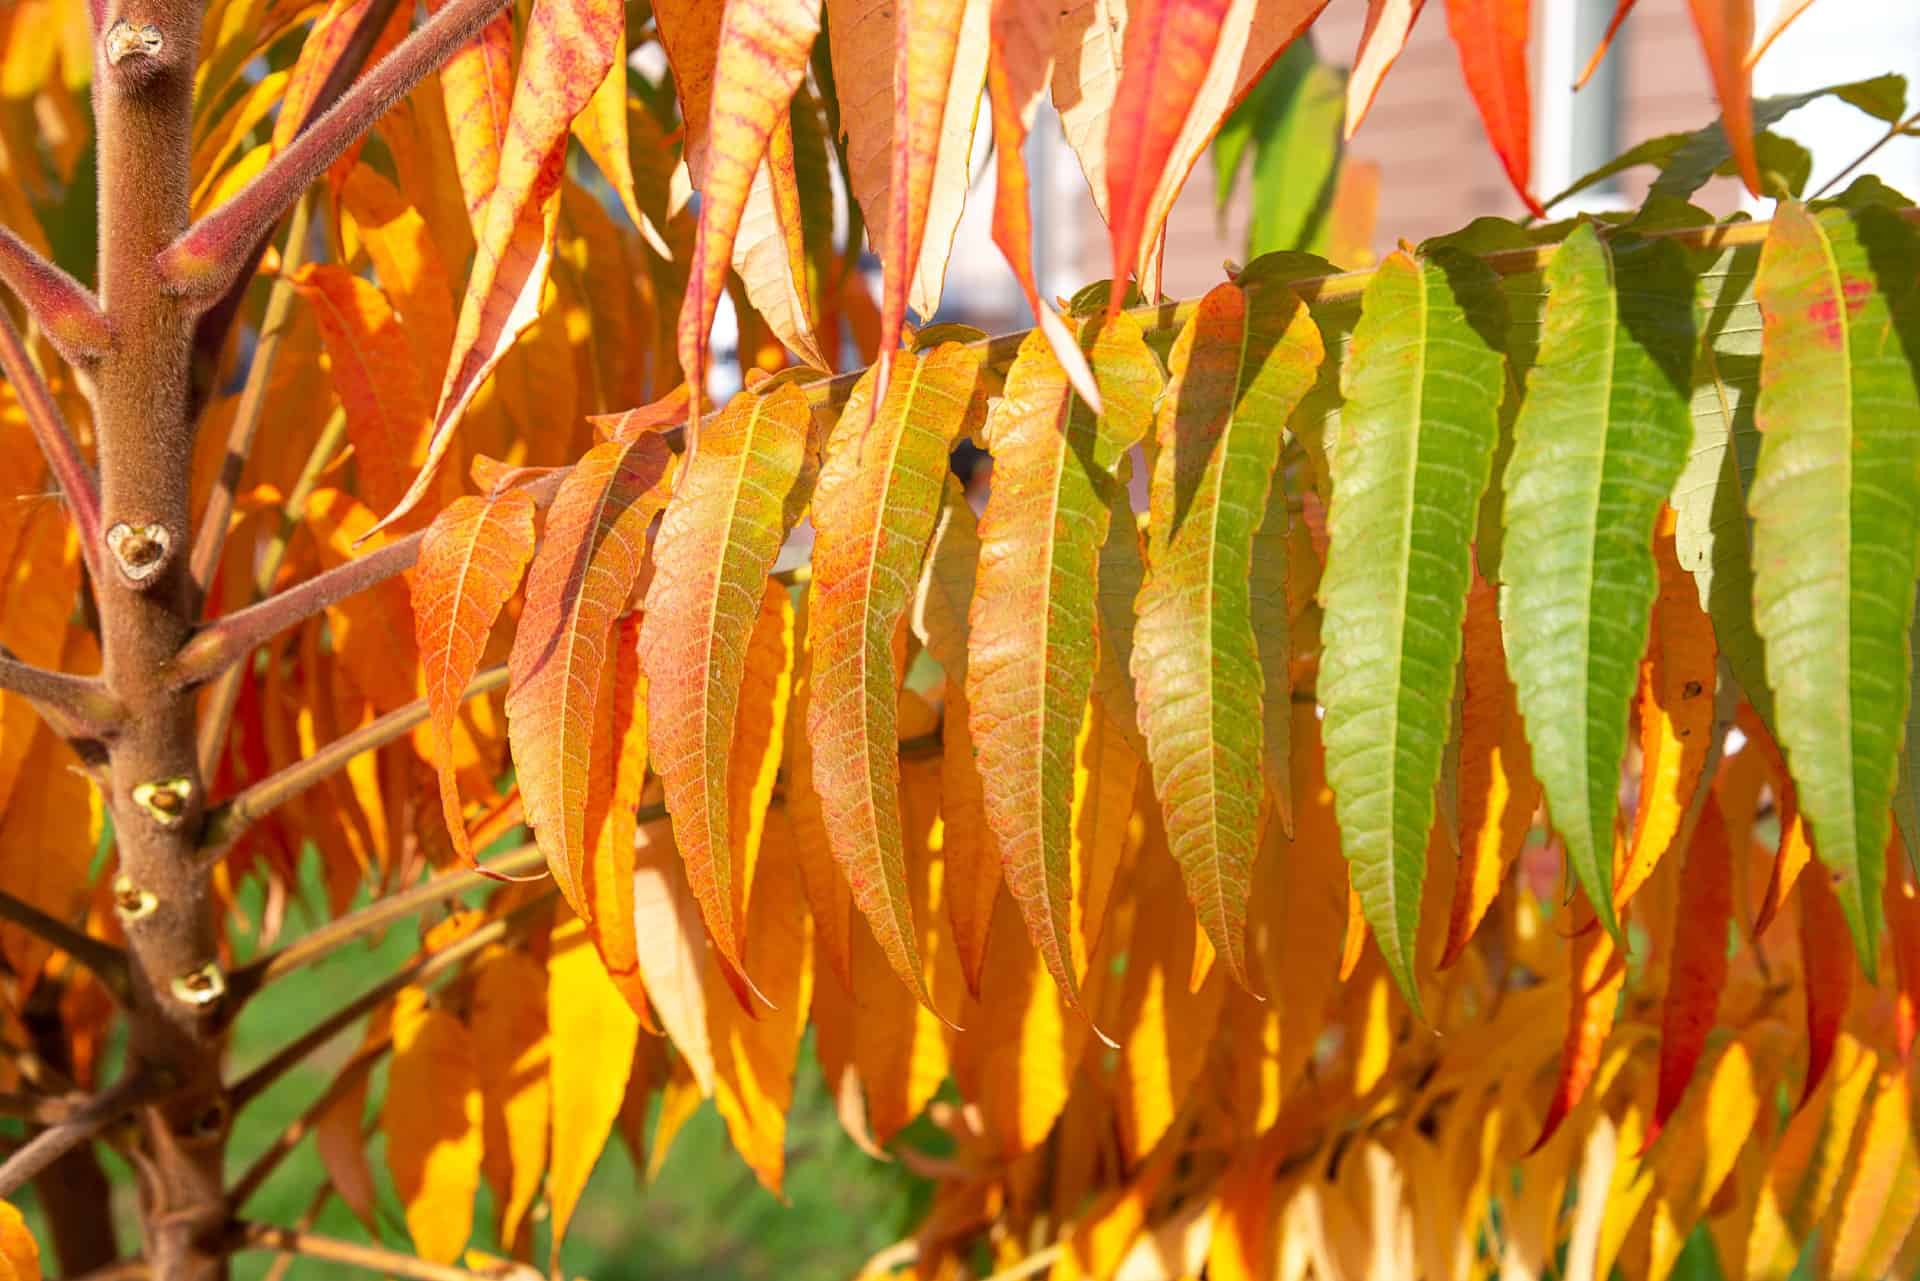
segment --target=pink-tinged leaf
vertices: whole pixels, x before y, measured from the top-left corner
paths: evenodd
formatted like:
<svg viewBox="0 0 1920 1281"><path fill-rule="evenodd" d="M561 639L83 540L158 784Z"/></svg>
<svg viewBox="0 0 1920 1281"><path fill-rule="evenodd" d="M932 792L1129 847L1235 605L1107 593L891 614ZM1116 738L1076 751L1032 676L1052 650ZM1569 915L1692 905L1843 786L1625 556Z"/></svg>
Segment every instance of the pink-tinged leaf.
<svg viewBox="0 0 1920 1281"><path fill-rule="evenodd" d="M1033 266L1029 185L1023 150L1039 105L1052 77L1059 16L1058 6L1018 0L993 0L991 19L991 51L987 74L996 159L996 187L992 234L1014 274L1041 329L1077 392L1096 412L1101 408L1097 386L1070 329L1040 294Z"/></svg>
<svg viewBox="0 0 1920 1281"><path fill-rule="evenodd" d="M486 207L498 180L513 93L512 14L505 11L484 25L474 39L454 53L440 69L440 84L458 180L476 236L486 234ZM430 10L437 11L447 0L429 0Z"/></svg>
<svg viewBox="0 0 1920 1281"><path fill-rule="evenodd" d="M1368 0L1367 16L1348 81L1344 133L1349 140L1354 136L1371 106L1384 78L1402 52L1411 29L1424 6L1425 0Z"/></svg>
<svg viewBox="0 0 1920 1281"><path fill-rule="evenodd" d="M1617 0L1616 8L1598 45L1575 82L1576 91L1583 88L1602 62L1621 26L1634 7L1636 0Z"/></svg>
<svg viewBox="0 0 1920 1281"><path fill-rule="evenodd" d="M981 522L978 572L970 609L966 690L981 775L990 782L985 799L988 821L1002 854L1007 885L1058 988L1078 1004L1071 940L1071 826L1075 749L1093 679L1098 639L1095 606L1100 548L1106 542L1121 458L1145 435L1161 384L1160 372L1136 322L1124 315L1106 323L1088 320L1081 342L1100 385L1105 411L1098 415L1077 398L1043 336L1031 335L1023 342L983 433L995 460L996 480Z"/></svg>
<svg viewBox="0 0 1920 1281"><path fill-rule="evenodd" d="M1783 33L1811 4L1814 0L1784 0L1772 21L1745 60L1745 67L1750 71ZM1631 0L1623 0L1624 4Z"/></svg>
<svg viewBox="0 0 1920 1281"><path fill-rule="evenodd" d="M348 438L353 444L363 496L375 509L385 509L405 490L416 446L428 427L429 410L408 339L386 295L374 284L334 264L307 264L293 279L294 286L312 306L327 348L333 382L345 409Z"/></svg>
<svg viewBox="0 0 1920 1281"><path fill-rule="evenodd" d="M649 686L650 747L689 880L721 957L736 977L742 977L733 885L737 838L730 825L728 769L747 651L768 574L812 487L811 413L805 394L791 382L764 396L748 392L738 394L704 435L703 449L684 468L658 534L655 574L648 591L640 649Z"/></svg>
<svg viewBox="0 0 1920 1281"><path fill-rule="evenodd" d="M733 248L755 174L768 148L770 139L804 76L820 22L818 0L727 0L714 62L700 213L688 281L678 325L677 348L682 370L694 390L689 410L689 442L695 454L710 331L732 261Z"/></svg>
<svg viewBox="0 0 1920 1281"><path fill-rule="evenodd" d="M683 152L693 187L705 191L707 140L722 21L727 5L709 0L657 0L652 6L657 32L671 68L685 132Z"/></svg>
<svg viewBox="0 0 1920 1281"><path fill-rule="evenodd" d="M624 611L645 562L647 530L666 498L670 455L661 437L645 434L628 443L608 442L588 452L565 479L548 515L543 540L528 577L526 601L510 659L511 684L506 703L510 739L527 817L559 887L582 918L592 914L583 879L587 854L587 803L593 731L602 673L616 619Z"/></svg>
<svg viewBox="0 0 1920 1281"><path fill-rule="evenodd" d="M517 338L537 318L552 251L570 124L604 79L624 32L624 5L617 0L535 0L528 20L498 176L476 252L424 464L383 525L401 517L421 500L471 399Z"/></svg>
<svg viewBox="0 0 1920 1281"><path fill-rule="evenodd" d="M1456 46L1467 85L1482 118L1485 130L1516 192L1534 216L1544 216L1544 210L1531 190L1531 99L1527 69L1531 0L1447 0L1449 31Z"/></svg>
<svg viewBox="0 0 1920 1281"><path fill-rule="evenodd" d="M1747 59L1754 35L1753 0L1688 0L1693 21L1722 112L1722 124L1737 169L1750 194L1762 196L1754 131L1752 104L1752 69Z"/></svg>
<svg viewBox="0 0 1920 1281"><path fill-rule="evenodd" d="M880 375L872 368L857 383L826 449L811 514L816 536L809 606L811 658L808 721L814 777L830 846L891 967L920 1000L927 1001L909 898L900 814L894 638L913 596L918 566L939 514L949 451L973 410L981 357L974 348L950 342L925 355L899 354L878 411L869 408Z"/></svg>
<svg viewBox="0 0 1920 1281"><path fill-rule="evenodd" d="M436 763L443 812L456 854L469 863L473 860L453 759L455 723L464 689L473 677L490 633L505 604L518 587L535 546L534 500L525 490L510 490L493 500L465 496L452 504L427 529L411 584L415 625L430 715L437 734L439 756Z"/></svg>
<svg viewBox="0 0 1920 1281"><path fill-rule="evenodd" d="M1106 171L1113 285L1107 314L1115 314L1124 303L1126 282L1139 255L1154 191L1214 58L1229 0L1140 0L1131 9L1106 145Z"/></svg>
<svg viewBox="0 0 1920 1281"><path fill-rule="evenodd" d="M1851 1000L1854 969L1853 949L1849 945L1848 924L1831 883L1831 875L1824 866L1817 866L1800 879L1800 939L1806 1011L1808 1062L1806 1079L1797 1107L1805 1107L1829 1070Z"/></svg>
<svg viewBox="0 0 1920 1281"><path fill-rule="evenodd" d="M1709 794L1696 824L1681 876L1680 899L1686 910L1676 917L1667 990L1663 1009L1657 1099L1642 1148L1650 1146L1677 1109L1705 1049L1728 973L1728 933L1732 918L1734 875L1733 848L1716 800Z"/></svg>

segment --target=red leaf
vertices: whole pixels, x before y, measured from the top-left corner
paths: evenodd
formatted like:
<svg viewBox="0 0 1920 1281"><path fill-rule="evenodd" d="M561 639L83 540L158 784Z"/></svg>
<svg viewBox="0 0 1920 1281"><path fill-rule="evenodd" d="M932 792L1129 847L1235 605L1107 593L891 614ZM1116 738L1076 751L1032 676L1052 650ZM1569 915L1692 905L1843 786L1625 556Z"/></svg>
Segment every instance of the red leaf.
<svg viewBox="0 0 1920 1281"><path fill-rule="evenodd" d="M1156 186L1209 68L1229 6L1226 0L1139 0L1129 14L1120 76L1107 133L1106 174L1113 260L1109 315L1117 313L1125 300L1125 285L1138 255Z"/></svg>
<svg viewBox="0 0 1920 1281"><path fill-rule="evenodd" d="M1747 60L1754 33L1753 0L1688 0L1694 23L1721 108L1723 125L1731 152L1748 191L1756 196L1762 195L1754 137L1751 91L1752 83L1751 66Z"/></svg>
<svg viewBox="0 0 1920 1281"><path fill-rule="evenodd" d="M1814 874L1800 878L1800 932L1809 1054L1806 1082L1795 1110L1806 1105L1829 1069L1851 999L1854 955L1845 918L1826 871L1823 867Z"/></svg>
<svg viewBox="0 0 1920 1281"><path fill-rule="evenodd" d="M1487 133L1516 191L1534 216L1544 216L1544 210L1531 191L1531 102L1527 66L1531 0L1447 0L1449 30L1457 49L1467 84L1481 115Z"/></svg>
<svg viewBox="0 0 1920 1281"><path fill-rule="evenodd" d="M1902 846L1897 834L1889 844L1887 879L1882 893L1895 969L1895 1045L1902 1059L1910 1059L1917 1032L1920 1028L1920 891L1901 853Z"/></svg>
<svg viewBox="0 0 1920 1281"><path fill-rule="evenodd" d="M526 490L511 490L492 500L464 496L448 507L427 530L411 583L416 634L422 662L426 696L439 747L437 767L443 811L456 853L467 862L474 861L453 762L455 721L464 688L472 680L489 635L503 607L518 587L534 549L534 500Z"/></svg>
<svg viewBox="0 0 1920 1281"><path fill-rule="evenodd" d="M1604 1043L1614 1024L1618 996L1626 976L1625 958L1606 931L1594 927L1594 914L1582 899L1577 911L1584 923L1571 941L1570 1002L1561 1055L1559 1075L1541 1133L1528 1152L1536 1152L1546 1145L1582 1098L1597 1069Z"/></svg>
<svg viewBox="0 0 1920 1281"><path fill-rule="evenodd" d="M1663 1014L1657 1100L1641 1151L1650 1146L1679 1105L1708 1041L1728 972L1727 936L1733 909L1733 852L1717 801L1709 794L1696 824L1681 877L1679 894L1685 912L1676 915L1671 966Z"/></svg>

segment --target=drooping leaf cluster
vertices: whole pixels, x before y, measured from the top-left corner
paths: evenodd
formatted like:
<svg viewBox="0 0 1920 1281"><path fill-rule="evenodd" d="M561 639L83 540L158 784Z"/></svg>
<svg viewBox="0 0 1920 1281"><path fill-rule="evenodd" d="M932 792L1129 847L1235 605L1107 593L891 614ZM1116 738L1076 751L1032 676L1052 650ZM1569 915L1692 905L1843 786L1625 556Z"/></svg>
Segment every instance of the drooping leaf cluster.
<svg viewBox="0 0 1920 1281"><path fill-rule="evenodd" d="M1308 94L1316 131L1335 86L1297 64L1311 0L972 0L484 5L451 0L411 39L408 7L218 0L201 35L192 228L155 260L171 289L213 302L296 198L257 301L234 295L255 358L244 381L206 379L195 505L215 514L205 624L180 659L201 697L212 895L234 944L278 935L306 859L317 855L332 913L421 880L519 876L427 930L410 969L368 1002L359 1047L309 1118L330 1187L376 1234L382 1209L364 1138L373 1123L416 1251L437 1264L465 1258L484 1185L503 1256L556 1255L612 1134L652 1169L706 1097L757 1178L777 1192L805 1034L852 1138L900 1154L923 1113L944 1136L930 1208L895 1265L933 1279L1053 1266L1066 1276L1540 1275L1552 1265L1659 1279L1703 1227L1730 1275L1783 1275L1809 1247L1823 1276L1906 1274L1920 1257L1920 1151L1907 1116L1920 984L1920 779L1907 752L1920 524L1920 226L1910 202L1869 178L1822 200L1773 122L1811 98L1752 101L1743 4L1693 3L1723 121L1622 157L1659 173L1642 209L1569 223L1482 222L1356 273L1311 252L1265 253L1195 300L1156 297L1168 210L1236 103ZM0 692L0 891L108 942L132 922L85 736L39 720L34 689ZM84 71L49 5L9 15L1 67L33 92L0 101L0 219L42 253L86 201ZM8 663L92 672L101 660L84 588L98 555L51 501L0 506L0 636ZM1034 282L1022 144L1048 94L1112 235L1112 281L1050 303ZM999 243L1036 317L1026 336L907 322L937 311L983 95L992 103ZM24 1041L34 991L56 992L76 1083L96 1084L114 1008L109 988L13 915L0 930L6 1034ZM1526 6L1448 0L1468 90L1530 207ZM56 409L92 447L86 361L104 318L83 286L0 246ZM477 31L355 141L309 112L345 60L413 48L451 14ZM1367 244L1366 176L1322 155L1322 199L1268 212L1255 234L1337 255ZM20 495L70 481L36 454L35 385L13 364L0 403L0 482ZM1376 0L1345 91L1350 134L1422 6ZM1770 223L1716 219L1687 200L1718 170L1788 198ZM1290 134L1239 116L1216 160L1226 181L1249 147L1262 202ZM1891 77L1828 90L1891 128L1911 128L1903 84ZM727 299L745 390L711 404L712 324ZM247 621L306 590L312 604L258 635ZM992 459L970 486L951 465L962 440ZM869 246L883 263L877 300L858 268Z"/></svg>

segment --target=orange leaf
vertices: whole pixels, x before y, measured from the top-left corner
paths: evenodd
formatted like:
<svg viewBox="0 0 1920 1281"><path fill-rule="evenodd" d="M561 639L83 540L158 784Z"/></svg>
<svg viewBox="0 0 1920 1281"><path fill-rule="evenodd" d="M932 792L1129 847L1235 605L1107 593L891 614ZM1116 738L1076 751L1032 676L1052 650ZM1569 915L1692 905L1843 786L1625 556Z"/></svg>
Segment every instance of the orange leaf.
<svg viewBox="0 0 1920 1281"><path fill-rule="evenodd" d="M1581 899L1575 909L1582 922L1571 942L1570 1001L1560 1060L1559 1075L1540 1134L1528 1152L1536 1152L1545 1146L1583 1097L1598 1068L1604 1043L1614 1024L1618 998L1626 976L1625 958L1606 931L1594 927L1594 915Z"/></svg>
<svg viewBox="0 0 1920 1281"><path fill-rule="evenodd" d="M947 684L942 722L942 760L941 783L949 920L968 990L976 998L981 996L982 971L988 956L993 922L1003 882L1001 860L986 821L984 806L984 783L979 772L968 725L965 692L961 683Z"/></svg>
<svg viewBox="0 0 1920 1281"><path fill-rule="evenodd" d="M1693 21L1722 112L1722 123L1731 152L1747 190L1756 197L1762 195L1754 136L1751 64L1747 61L1754 34L1753 0L1689 0Z"/></svg>
<svg viewBox="0 0 1920 1281"><path fill-rule="evenodd" d="M1368 0L1367 15L1347 84L1344 135L1350 141L1360 126L1372 104L1382 81L1402 52L1412 27L1424 6L1425 0Z"/></svg>
<svg viewBox="0 0 1920 1281"><path fill-rule="evenodd" d="M1448 27L1457 49L1467 84L1482 118L1488 136L1517 194L1536 217L1544 216L1544 210L1531 191L1531 101L1527 68L1531 0L1447 0Z"/></svg>
<svg viewBox="0 0 1920 1281"><path fill-rule="evenodd" d="M546 977L539 963L524 951L503 950L483 961L475 974L470 1019L473 1039L480 1051L475 1057L482 1108L486 1168L499 1206L499 1240L510 1247L519 1236L522 1222L537 1193L547 1164L550 1093Z"/></svg>
<svg viewBox="0 0 1920 1281"><path fill-rule="evenodd" d="M293 279L294 285L313 307L327 348L333 381L344 407L364 498L372 506L386 508L405 489L416 448L428 424L428 408L413 359L413 350L389 301L377 286L334 264L306 264Z"/></svg>
<svg viewBox="0 0 1920 1281"><path fill-rule="evenodd" d="M597 741L593 765L597 789L605 792L604 812L589 812L589 833L592 841L581 890L593 908L589 929L607 971L645 1024L651 1021L640 979L634 910L634 881L636 818L647 767L646 681L640 670L639 636L641 619L634 613L620 619L615 632L605 761L601 759Z"/></svg>
<svg viewBox="0 0 1920 1281"><path fill-rule="evenodd" d="M1709 794L1692 836L1679 887L1684 913L1676 919L1662 1025L1657 1098L1641 1151L1652 1144L1679 1105L1708 1041L1728 974L1728 933L1733 911L1733 850L1716 801Z"/></svg>
<svg viewBox="0 0 1920 1281"><path fill-rule="evenodd" d="M1339 980L1344 983L1351 979L1361 959L1367 935L1367 926L1360 898L1353 886L1349 875L1346 899L1346 919L1338 973Z"/></svg>
<svg viewBox="0 0 1920 1281"><path fill-rule="evenodd" d="M1660 859L1683 838L1686 818L1694 805L1712 740L1717 653L1711 621L1699 605L1694 579L1678 564L1673 536L1674 510L1665 507L1654 542L1660 582L1652 610L1647 656L1642 661L1638 699L1642 771L1635 824L1625 866L1615 875L1615 905L1623 907L1651 874Z"/></svg>
<svg viewBox="0 0 1920 1281"><path fill-rule="evenodd" d="M788 1109L792 1101L794 1071L810 1005L813 980L811 928L798 879L799 869L784 849L772 851L755 882L745 915L747 962L763 978L772 1009L762 1017L749 1017L722 987L725 977L716 964L707 970L707 1005L715 1054L715 1102L734 1144L764 1187L781 1196Z"/></svg>
<svg viewBox="0 0 1920 1281"><path fill-rule="evenodd" d="M733 265L753 310L785 348L806 365L820 370L834 367L816 327L812 291L808 286L808 258L791 113L783 114L769 139L767 151L751 185L733 252Z"/></svg>
<svg viewBox="0 0 1920 1281"><path fill-rule="evenodd" d="M1902 1059L1910 1059L1916 1035L1920 1028L1920 894L1905 860L1901 858L1898 835L1889 843L1887 879L1882 893L1896 975L1894 1026L1895 1046Z"/></svg>
<svg viewBox="0 0 1920 1281"><path fill-rule="evenodd" d="M768 395L739 394L707 431L706 447L685 466L658 532L655 575L648 590L640 648L649 688L650 747L690 882L722 960L742 978L733 884L739 843L730 821L728 776L749 639L755 626L768 573L810 489L812 420L805 393L789 382Z"/></svg>
<svg viewBox="0 0 1920 1281"><path fill-rule="evenodd" d="M428 1262L446 1264L458 1259L467 1244L482 1164L482 1107L472 1042L465 1026L448 1011L429 1007L425 991L413 986L397 996L393 1013L394 1046L382 1122L387 1138L387 1160L417 1253Z"/></svg>
<svg viewBox="0 0 1920 1281"><path fill-rule="evenodd" d="M581 1194L619 1115L640 1034L637 1017L606 972L585 934L584 923L576 918L553 929L547 967L548 1022L551 1029L549 1076L553 1117L551 1170L547 1187L552 1210L552 1255L556 1259Z"/></svg>
<svg viewBox="0 0 1920 1281"><path fill-rule="evenodd" d="M8 1281L41 1281L42 1272L38 1245L27 1226L20 1211L9 1202L0 1201L0 1266L6 1270L0 1273Z"/></svg>
<svg viewBox="0 0 1920 1281"><path fill-rule="evenodd" d="M499 177L489 201L425 458L410 487L381 524L397 520L421 500L473 395L523 331L538 318L552 248L570 124L603 80L624 32L624 6L616 0L534 0L523 40L522 57L500 158Z"/></svg>
<svg viewBox="0 0 1920 1281"><path fill-rule="evenodd" d="M783 756L792 682L795 612L788 587L770 578L764 586L758 614L747 645L733 738L728 755L729 832L735 848L738 875L733 878L733 919L746 921L776 779Z"/></svg>
<svg viewBox="0 0 1920 1281"><path fill-rule="evenodd" d="M1531 769L1531 754L1504 656L1496 589L1476 573L1469 595L1464 634L1464 690L1458 772L1458 815L1462 868L1455 882L1446 943L1439 969L1453 965L1469 943L1499 891L1530 830L1541 788Z"/></svg>
<svg viewBox="0 0 1920 1281"><path fill-rule="evenodd" d="M653 14L662 46L671 67L685 133L684 154L693 186L704 192L708 148L707 139L722 20L726 6L707 0L654 0Z"/></svg>
<svg viewBox="0 0 1920 1281"><path fill-rule="evenodd" d="M1577 78L1574 87L1576 91L1583 88L1602 62L1620 27L1635 5L1636 0L1617 0L1616 7L1604 33L1589 60Z"/></svg>
<svg viewBox="0 0 1920 1281"><path fill-rule="evenodd" d="M1129 14L1119 80L1108 125L1106 152L1107 211L1112 245L1112 285L1107 314L1116 315L1125 300L1125 283L1134 267L1147 226L1154 190L1206 77L1229 5L1228 0L1137 0Z"/></svg>
<svg viewBox="0 0 1920 1281"><path fill-rule="evenodd" d="M1038 323L1076 390L1092 405L1099 408L1098 388L1070 329L1040 294L1034 272L1029 187L1023 148L1052 75L1060 11L1057 5L1031 3L1027 0L993 0L990 21L991 48L986 81L990 100L996 160L996 185L992 235L1013 272Z"/></svg>
<svg viewBox="0 0 1920 1281"><path fill-rule="evenodd" d="M474 39L453 54L440 69L440 83L458 180L476 237L486 233L486 207L498 181L513 94L513 14L504 11L484 25ZM437 12L448 0L428 0L429 12Z"/></svg>
<svg viewBox="0 0 1920 1281"><path fill-rule="evenodd" d="M396 187L372 168L364 165L351 170L340 196L373 265L382 289L405 320L401 330L413 352L417 371L442 369L451 347L455 321L452 291L441 246L437 245L421 212L408 203ZM422 381L422 398L428 391Z"/></svg>
<svg viewBox="0 0 1920 1281"><path fill-rule="evenodd" d="M565 479L548 514L544 539L529 573L525 604L510 659L511 687L506 701L510 739L527 816L560 889L581 916L591 912L582 880L587 856L586 804L594 714L606 652L616 620L638 580L647 551L646 532L664 500L670 455L660 436L643 434L631 443L607 442L588 452Z"/></svg>
<svg viewBox="0 0 1920 1281"><path fill-rule="evenodd" d="M713 1094L715 1066L702 978L707 944L697 904L688 886L682 863L668 838L665 824L655 823L646 828L635 855L633 883L635 934L641 972L658 1018L691 1073L701 1097Z"/></svg>
<svg viewBox="0 0 1920 1281"><path fill-rule="evenodd" d="M727 0L713 66L706 160L697 233L679 322L677 345L681 368L694 390L689 413L689 444L696 447L710 331L731 264L734 243L751 186L773 132L803 78L819 27L820 5L812 0Z"/></svg>
<svg viewBox="0 0 1920 1281"><path fill-rule="evenodd" d="M411 583L416 635L423 667L426 696L440 751L436 763L444 818L457 855L469 863L473 857L454 768L454 730L463 691L473 677L492 628L506 602L517 589L534 549L534 501L525 490L511 490L492 500L464 496L441 513L427 530Z"/></svg>
<svg viewBox="0 0 1920 1281"><path fill-rule="evenodd" d="M831 851L820 800L813 787L812 749L806 733L811 697L811 629L807 620L810 596L803 596L797 615L794 688L787 722L786 749L787 790L784 811L800 861L802 886L812 914L816 942L842 991L851 990L850 960L852 904L851 891Z"/></svg>
<svg viewBox="0 0 1920 1281"><path fill-rule="evenodd" d="M378 1195L366 1149L367 1130L364 1118L369 1090L368 1074L364 1074L316 1118L314 1125L316 1150L336 1195L369 1230L377 1230L376 1205ZM390 1008L382 1008L369 1020L359 1053L368 1054L385 1047L392 1037Z"/></svg>
<svg viewBox="0 0 1920 1281"><path fill-rule="evenodd" d="M671 262L673 255L656 225L638 201L630 148L628 66L624 57L615 57L587 105L573 120L572 130L597 168L613 188L626 212L649 246L663 259ZM616 52L625 50L624 30L615 43Z"/></svg>
<svg viewBox="0 0 1920 1281"><path fill-rule="evenodd" d="M1811 4L1814 0L1783 0L1773 19L1752 50L1746 57L1744 65L1749 71L1763 56L1789 25L1797 19Z"/></svg>
<svg viewBox="0 0 1920 1281"><path fill-rule="evenodd" d="M1777 744L1750 708L1743 708L1738 725L1748 737L1750 750L1756 750L1766 764L1773 791L1780 835L1776 857L1753 929L1755 937L1763 934L1778 914L1814 855L1806 819L1798 807L1797 790Z"/></svg>
<svg viewBox="0 0 1920 1281"><path fill-rule="evenodd" d="M1830 1067L1851 999L1854 967L1846 922L1827 873L1823 868L1815 874L1800 878L1800 939L1806 1011L1808 1063L1805 1085L1796 1109L1806 1105Z"/></svg>

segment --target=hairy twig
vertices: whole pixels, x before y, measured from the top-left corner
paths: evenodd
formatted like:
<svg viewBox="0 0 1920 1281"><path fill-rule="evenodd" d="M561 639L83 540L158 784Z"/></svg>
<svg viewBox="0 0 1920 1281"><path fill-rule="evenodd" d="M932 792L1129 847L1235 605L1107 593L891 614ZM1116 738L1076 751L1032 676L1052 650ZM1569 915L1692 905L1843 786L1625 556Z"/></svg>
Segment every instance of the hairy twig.
<svg viewBox="0 0 1920 1281"><path fill-rule="evenodd" d="M435 877L403 891L386 896L354 912L331 921L285 947L236 970L229 978L229 998L239 1003L279 979L327 958L348 944L382 930L415 913L446 902L472 890L493 883L497 877L516 875L540 866L543 858L537 846L530 843L472 868Z"/></svg>
<svg viewBox="0 0 1920 1281"><path fill-rule="evenodd" d="M236 496L264 410L270 378L295 295L292 278L302 264L309 234L311 201L296 202L278 273L270 292L256 347L228 435L222 466L197 530L190 566L195 587L203 601L220 562Z"/></svg>
<svg viewBox="0 0 1920 1281"><path fill-rule="evenodd" d="M82 553L90 571L98 578L101 537L100 501L95 477L83 457L46 383L28 355L24 342L5 309L0 308L0 371L13 385L18 402L68 507L80 537Z"/></svg>
<svg viewBox="0 0 1920 1281"><path fill-rule="evenodd" d="M8 1197L65 1153L90 1141L133 1109L153 1096L155 1083L145 1076L131 1076L80 1107L70 1118L48 1128L12 1154L0 1168L0 1198Z"/></svg>
<svg viewBox="0 0 1920 1281"><path fill-rule="evenodd" d="M426 699L420 699L371 721L241 792L209 813L203 833L204 862L213 863L258 819L341 770L351 759L397 740L425 721L429 714ZM510 674L504 663L479 674L461 695L464 700L503 688Z"/></svg>
<svg viewBox="0 0 1920 1281"><path fill-rule="evenodd" d="M506 0L451 0L348 90L324 115L271 160L253 180L211 214L199 220L158 256L157 269L172 289L189 298L211 303L228 289L251 256L252 246L276 223L306 187L424 77L435 71L503 6Z"/></svg>
<svg viewBox="0 0 1920 1281"><path fill-rule="evenodd" d="M370 553L336 566L255 605L215 619L199 629L180 651L173 668L176 688L191 689L211 679L250 654L257 646L337 603L410 569L417 559L422 535L416 532Z"/></svg>
<svg viewBox="0 0 1920 1281"><path fill-rule="evenodd" d="M556 892L549 890L447 946L410 963L314 1025L281 1050L236 1082L228 1093L235 1111L243 1107L336 1035L408 986L424 983L456 967L491 944L504 940L521 921L548 906Z"/></svg>
<svg viewBox="0 0 1920 1281"><path fill-rule="evenodd" d="M100 738L109 737L124 716L124 711L101 680L48 670L21 661L0 646L0 690L19 694L59 721L57 727L63 734Z"/></svg>
<svg viewBox="0 0 1920 1281"><path fill-rule="evenodd" d="M81 367L103 356L112 341L109 324L92 292L63 270L41 256L14 233L0 227L0 280L18 297L65 361Z"/></svg>
<svg viewBox="0 0 1920 1281"><path fill-rule="evenodd" d="M486 1271L475 1271L424 1261L415 1256L380 1247L351 1242L303 1231L257 1224L238 1224L235 1229L235 1251L269 1250L418 1281L539 1281L540 1274L526 1264L506 1263Z"/></svg>
<svg viewBox="0 0 1920 1281"><path fill-rule="evenodd" d="M118 1000L125 1003L129 992L126 954L121 949L84 933L14 896L0 890L0 918L24 929L62 952L94 974Z"/></svg>
<svg viewBox="0 0 1920 1281"><path fill-rule="evenodd" d="M267 596L285 558L293 529L304 519L306 507L321 475L345 440L346 417L341 408L331 416L311 450L282 509L281 527L260 555L252 587L255 602ZM202 711L197 750L203 776L213 777L219 754L223 748L247 669L244 659L235 662L216 678Z"/></svg>

